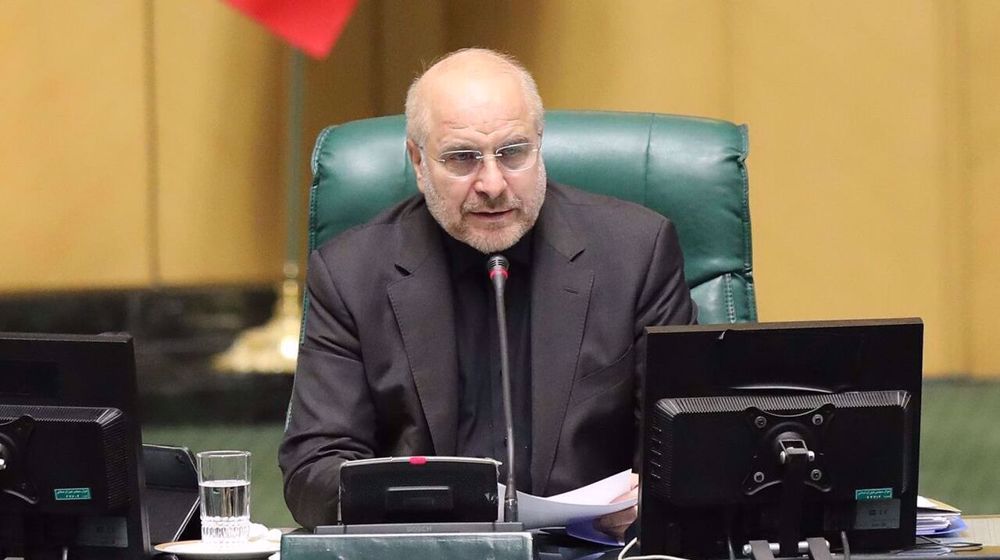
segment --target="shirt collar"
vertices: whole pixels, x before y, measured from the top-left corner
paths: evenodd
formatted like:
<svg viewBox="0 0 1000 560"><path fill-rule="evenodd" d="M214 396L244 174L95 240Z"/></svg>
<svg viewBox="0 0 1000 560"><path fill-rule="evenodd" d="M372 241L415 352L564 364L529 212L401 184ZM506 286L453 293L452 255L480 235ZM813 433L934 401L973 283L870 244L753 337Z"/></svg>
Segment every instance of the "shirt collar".
<svg viewBox="0 0 1000 560"><path fill-rule="evenodd" d="M486 279L486 263L489 256L443 232L444 243L452 274L456 276L464 274L470 270L475 269L481 270ZM531 266L533 230L529 230L516 244L506 250L498 252L508 258L512 265L520 269L525 270Z"/></svg>

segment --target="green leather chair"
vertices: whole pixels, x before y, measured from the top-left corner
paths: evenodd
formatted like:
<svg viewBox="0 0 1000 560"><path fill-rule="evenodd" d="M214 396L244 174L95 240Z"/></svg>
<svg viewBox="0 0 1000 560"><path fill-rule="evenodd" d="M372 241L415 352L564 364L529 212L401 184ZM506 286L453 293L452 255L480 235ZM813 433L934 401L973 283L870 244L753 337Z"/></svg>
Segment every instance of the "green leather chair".
<svg viewBox="0 0 1000 560"><path fill-rule="evenodd" d="M747 127L710 119L642 113L547 111L542 150L550 180L639 203L671 219L676 225L685 258L686 279L699 309L700 324L756 321L756 308L752 270L751 234L745 161L748 151ZM380 211L417 192L414 175L405 152L405 122L402 115L355 121L327 128L319 135L312 157L313 184L310 199L309 232L310 252L338 233L369 220Z"/></svg>

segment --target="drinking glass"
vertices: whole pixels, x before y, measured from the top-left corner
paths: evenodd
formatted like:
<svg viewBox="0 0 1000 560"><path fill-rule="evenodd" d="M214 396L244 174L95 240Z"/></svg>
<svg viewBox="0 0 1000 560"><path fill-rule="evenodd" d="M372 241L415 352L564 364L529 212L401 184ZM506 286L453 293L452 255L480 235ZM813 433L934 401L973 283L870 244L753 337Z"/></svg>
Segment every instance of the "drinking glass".
<svg viewBox="0 0 1000 560"><path fill-rule="evenodd" d="M225 451L206 451L197 453L197 458L200 494L201 532L203 542L215 544L234 544L248 541L250 526L250 484L251 478L250 451Z"/></svg>

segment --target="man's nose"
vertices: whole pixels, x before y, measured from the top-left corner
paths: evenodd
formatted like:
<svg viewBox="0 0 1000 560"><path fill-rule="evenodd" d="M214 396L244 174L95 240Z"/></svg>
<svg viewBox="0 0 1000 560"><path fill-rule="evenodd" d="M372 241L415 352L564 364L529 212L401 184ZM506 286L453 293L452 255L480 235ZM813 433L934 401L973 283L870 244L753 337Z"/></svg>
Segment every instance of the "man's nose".
<svg viewBox="0 0 1000 560"><path fill-rule="evenodd" d="M474 187L476 191L485 195L491 199L500 196L506 187L506 180L498 162L495 157L487 157L482 159L478 170L475 179Z"/></svg>

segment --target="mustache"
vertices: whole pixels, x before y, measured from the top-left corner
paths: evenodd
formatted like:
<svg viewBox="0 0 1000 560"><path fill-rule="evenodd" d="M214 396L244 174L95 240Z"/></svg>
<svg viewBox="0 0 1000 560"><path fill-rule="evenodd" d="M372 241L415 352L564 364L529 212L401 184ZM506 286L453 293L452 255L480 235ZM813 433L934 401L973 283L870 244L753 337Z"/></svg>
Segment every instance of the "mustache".
<svg viewBox="0 0 1000 560"><path fill-rule="evenodd" d="M501 196L492 199L480 194L477 200L469 201L463 203L461 210L466 213L488 211L502 212L521 208L523 204L520 198L505 193Z"/></svg>

